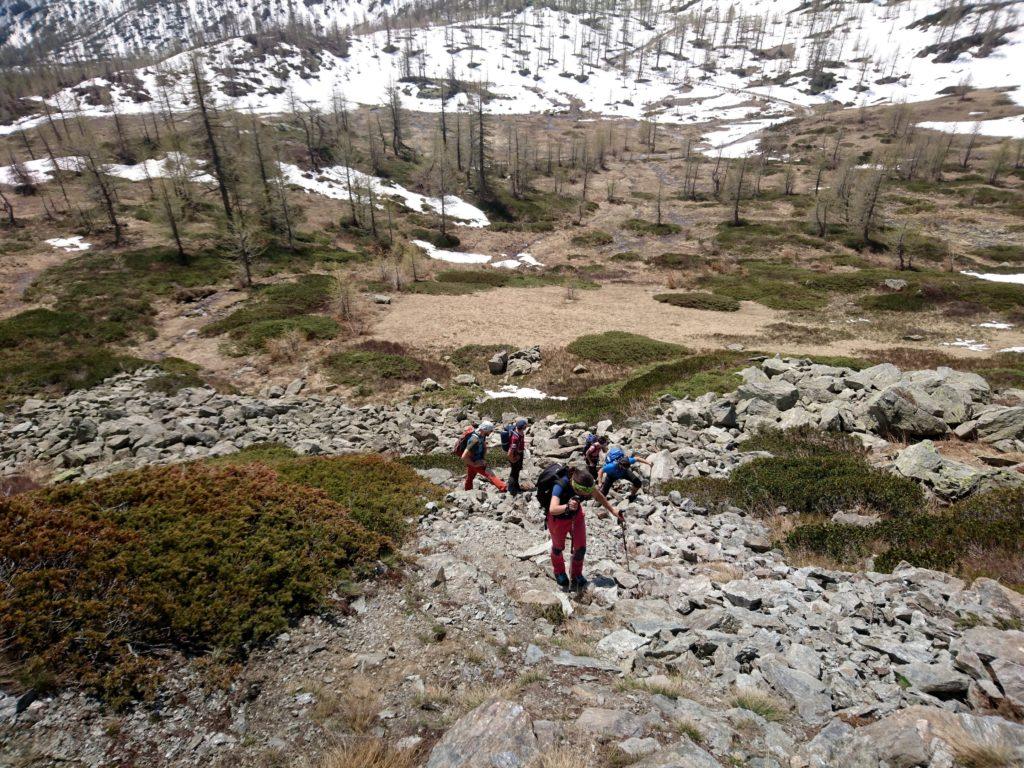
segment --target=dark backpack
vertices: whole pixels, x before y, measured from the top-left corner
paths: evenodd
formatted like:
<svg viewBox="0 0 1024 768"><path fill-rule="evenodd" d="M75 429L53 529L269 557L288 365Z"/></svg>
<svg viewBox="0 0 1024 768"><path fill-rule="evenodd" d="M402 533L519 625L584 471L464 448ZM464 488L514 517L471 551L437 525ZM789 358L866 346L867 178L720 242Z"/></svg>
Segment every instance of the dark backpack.
<svg viewBox="0 0 1024 768"><path fill-rule="evenodd" d="M461 457L465 451L469 439L476 429L476 425L468 426L458 439L453 449L453 454L456 456Z"/></svg>
<svg viewBox="0 0 1024 768"><path fill-rule="evenodd" d="M503 428L500 433L500 441L502 450L507 452L510 447L512 435L515 430L515 425L510 423Z"/></svg>
<svg viewBox="0 0 1024 768"><path fill-rule="evenodd" d="M535 484L535 496L545 514L549 509L555 486L561 484L567 484L569 480L568 468L558 463L553 463L545 467L539 475Z"/></svg>

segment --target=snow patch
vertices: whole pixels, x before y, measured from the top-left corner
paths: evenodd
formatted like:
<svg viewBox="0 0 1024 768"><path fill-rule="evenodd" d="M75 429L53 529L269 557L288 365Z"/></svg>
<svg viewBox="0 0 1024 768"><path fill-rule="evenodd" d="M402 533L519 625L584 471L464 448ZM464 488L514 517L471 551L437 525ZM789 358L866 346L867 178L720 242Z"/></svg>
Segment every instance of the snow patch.
<svg viewBox="0 0 1024 768"><path fill-rule="evenodd" d="M988 321L979 324L978 327L982 328L1000 330L1007 330L1011 329L1015 326L1009 323L994 321Z"/></svg>
<svg viewBox="0 0 1024 768"><path fill-rule="evenodd" d="M74 236L66 238L54 238L44 241L48 244L56 248L62 249L69 252L83 251L91 249L91 244L85 241L82 236Z"/></svg>
<svg viewBox="0 0 1024 768"><path fill-rule="evenodd" d="M485 264L491 261L491 256L482 254L452 251L440 249L427 241L419 240L413 240L412 243L425 251L427 256L432 259L462 264Z"/></svg>
<svg viewBox="0 0 1024 768"><path fill-rule="evenodd" d="M440 215L442 209L441 198L427 196L408 190L400 185L342 165L324 168L317 172L306 171L293 164L280 163L281 172L286 181L305 190L333 199L349 200L352 195L358 202L371 188L375 196L397 198L405 207L417 212L432 211ZM455 223L474 228L482 228L491 224L482 210L454 195L444 197L444 213Z"/></svg>
<svg viewBox="0 0 1024 768"><path fill-rule="evenodd" d="M565 401L567 397L549 395L537 389L528 387L520 387L513 385L504 385L498 390L484 390L485 394L490 399L518 398L527 399L543 399Z"/></svg>
<svg viewBox="0 0 1024 768"><path fill-rule="evenodd" d="M917 127L947 132L953 132L959 135L971 134L977 126L979 134L986 136L1024 138L1024 114L1015 116L988 120L972 121L927 121L918 123Z"/></svg>
<svg viewBox="0 0 1024 768"><path fill-rule="evenodd" d="M55 163L48 158L26 161L19 164L35 185L51 181L55 168L65 171L72 171L79 172L82 168L83 158L71 156L55 158ZM0 167L0 184L14 186L20 183L16 173L14 164Z"/></svg>
<svg viewBox="0 0 1024 768"><path fill-rule="evenodd" d="M969 271L963 271L962 274L988 281L1003 283L1019 284L1024 285L1024 273L1012 274L981 273Z"/></svg>
<svg viewBox="0 0 1024 768"><path fill-rule="evenodd" d="M968 339L958 338L952 342L943 342L941 346L964 348L972 351L979 352L988 351L989 348L987 344L973 339Z"/></svg>
<svg viewBox="0 0 1024 768"><path fill-rule="evenodd" d="M510 269L517 269L523 266L538 267L545 266L539 262L530 254L526 252L518 253L515 258L508 258L491 263L494 267Z"/></svg>

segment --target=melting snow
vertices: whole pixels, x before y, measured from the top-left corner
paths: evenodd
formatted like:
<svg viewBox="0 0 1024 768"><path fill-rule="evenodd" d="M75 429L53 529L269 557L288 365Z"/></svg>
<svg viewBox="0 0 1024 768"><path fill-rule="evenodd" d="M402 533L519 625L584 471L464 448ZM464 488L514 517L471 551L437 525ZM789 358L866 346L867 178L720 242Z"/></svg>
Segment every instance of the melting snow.
<svg viewBox="0 0 1024 768"><path fill-rule="evenodd" d="M1014 347L1004 348L999 351L1007 353L1020 353L1024 354L1024 346L1019 347Z"/></svg>
<svg viewBox="0 0 1024 768"><path fill-rule="evenodd" d="M987 329L1006 330L1012 329L1014 325L1009 323L994 321L989 321L978 324L978 327Z"/></svg>
<svg viewBox="0 0 1024 768"><path fill-rule="evenodd" d="M548 395L537 389L526 387L520 387L513 385L505 385L499 390L483 390L489 399L495 399L511 398L534 399L546 399L563 401L568 399L565 397Z"/></svg>
<svg viewBox="0 0 1024 768"><path fill-rule="evenodd" d="M426 241L418 240L412 240L413 244L424 250L429 258L453 263L468 264L484 264L490 262L491 257L487 255L481 254L443 250Z"/></svg>
<svg viewBox="0 0 1024 768"><path fill-rule="evenodd" d="M942 343L942 346L963 348L978 352L983 352L988 350L989 348L987 344L973 339L966 339L958 338L953 342L946 342Z"/></svg>
<svg viewBox="0 0 1024 768"><path fill-rule="evenodd" d="M498 261L492 263L492 266L500 268L517 269L522 266L542 267L544 265L539 262L530 254L526 252L518 253L515 258L509 258Z"/></svg>
<svg viewBox="0 0 1024 768"><path fill-rule="evenodd" d="M1012 274L980 273L968 271L963 271L962 274L974 277L980 279L994 282L1020 284L1024 286L1024 273Z"/></svg>
<svg viewBox="0 0 1024 768"><path fill-rule="evenodd" d="M48 158L25 161L20 164L34 184L49 182L53 177L54 163ZM78 157L60 157L55 159L57 168L66 171L80 171L82 159ZM12 165L0 167L0 184L15 185L19 183Z"/></svg>
<svg viewBox="0 0 1024 768"><path fill-rule="evenodd" d="M149 159L143 162L132 165L111 164L104 167L104 172L109 175L135 182L144 181L148 178L153 179L170 177L177 174L186 175L191 181L199 183L211 183L215 181L214 177L200 170L196 166L205 164L178 153L169 153L162 159Z"/></svg>
<svg viewBox="0 0 1024 768"><path fill-rule="evenodd" d="M54 238L44 241L53 247L62 249L70 252L87 250L91 248L91 244L85 241L82 236L74 236L67 238Z"/></svg>
<svg viewBox="0 0 1024 768"><path fill-rule="evenodd" d="M409 209L419 212L433 211L440 214L442 206L440 198L426 196L409 190L399 185L345 166L335 166L322 169L315 174L288 163L280 163L282 174L287 182L311 192L334 199L349 199L350 183L357 200L367 187L372 187L374 195L397 198ZM450 195L444 198L444 213L456 223L475 228L487 227L490 223L483 211L458 197Z"/></svg>
<svg viewBox="0 0 1024 768"><path fill-rule="evenodd" d="M954 132L960 135L970 134L977 125L980 135L1001 137L1024 138L1024 115L977 121L952 121L948 122L936 121L930 121L918 123L918 127L948 132Z"/></svg>

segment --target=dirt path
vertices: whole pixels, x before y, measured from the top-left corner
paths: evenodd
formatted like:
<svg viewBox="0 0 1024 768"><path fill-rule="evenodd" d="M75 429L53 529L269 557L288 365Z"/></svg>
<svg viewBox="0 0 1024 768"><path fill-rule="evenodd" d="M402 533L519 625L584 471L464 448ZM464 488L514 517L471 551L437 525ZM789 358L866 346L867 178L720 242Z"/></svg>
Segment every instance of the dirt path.
<svg viewBox="0 0 1024 768"><path fill-rule="evenodd" d="M41 305L23 301L23 294L42 272L51 267L56 266L80 254L77 250L70 252L54 248L47 251L17 254L0 259L0 320Z"/></svg>

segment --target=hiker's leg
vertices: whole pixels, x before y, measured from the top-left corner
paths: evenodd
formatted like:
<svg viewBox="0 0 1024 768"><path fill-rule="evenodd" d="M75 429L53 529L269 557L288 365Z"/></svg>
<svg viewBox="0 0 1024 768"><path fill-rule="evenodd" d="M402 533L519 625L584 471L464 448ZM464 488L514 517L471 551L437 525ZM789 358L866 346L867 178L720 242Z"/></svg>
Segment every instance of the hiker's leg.
<svg viewBox="0 0 1024 768"><path fill-rule="evenodd" d="M611 476L606 474L604 480L602 484L601 491L602 495L607 497L615 482L615 481Z"/></svg>
<svg viewBox="0 0 1024 768"><path fill-rule="evenodd" d="M489 468L485 467L480 472L481 475L502 492L507 490L506 484L492 472Z"/></svg>
<svg viewBox="0 0 1024 768"><path fill-rule="evenodd" d="M586 551L586 525L585 516L582 511L573 517L571 521L572 550L571 571L571 577L577 577L582 576L584 562Z"/></svg>
<svg viewBox="0 0 1024 768"><path fill-rule="evenodd" d="M521 457L520 459L512 463L509 477L508 488L509 492L514 495L521 493L520 480L520 474L524 460Z"/></svg>
<svg viewBox="0 0 1024 768"><path fill-rule="evenodd" d="M468 491L473 489L473 482L477 474L480 474L480 468L473 466L469 466L464 486L464 489Z"/></svg>
<svg viewBox="0 0 1024 768"><path fill-rule="evenodd" d="M631 470L626 470L625 477L632 485L632 489L628 497L629 502L635 501L638 494L642 487L642 481L636 473Z"/></svg>
<svg viewBox="0 0 1024 768"><path fill-rule="evenodd" d="M572 520L559 519L549 515L547 519L549 532L551 539L551 560L554 573L556 577L560 574L564 575L566 571L563 553L565 545L565 540L570 528Z"/></svg>

